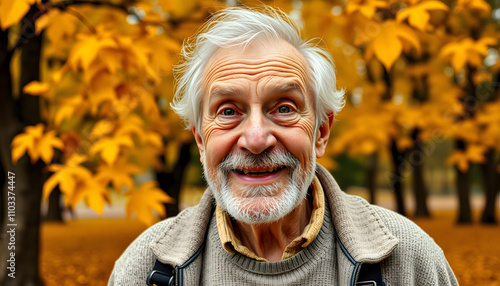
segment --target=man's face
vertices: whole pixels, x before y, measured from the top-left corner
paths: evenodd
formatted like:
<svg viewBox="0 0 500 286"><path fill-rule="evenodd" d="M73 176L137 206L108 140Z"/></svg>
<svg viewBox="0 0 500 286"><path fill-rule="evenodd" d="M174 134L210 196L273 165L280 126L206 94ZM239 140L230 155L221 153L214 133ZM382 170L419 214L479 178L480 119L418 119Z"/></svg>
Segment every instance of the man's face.
<svg viewBox="0 0 500 286"><path fill-rule="evenodd" d="M268 223L282 218L302 202L314 176L316 154L320 157L324 152L330 127L328 123L322 124L315 139L315 119L313 98L306 83L306 64L304 58L295 48L285 41L256 41L245 47L239 46L228 48L221 48L213 55L204 72L201 131L193 129L201 156L206 178L215 195L218 204L237 220L249 223Z"/></svg>

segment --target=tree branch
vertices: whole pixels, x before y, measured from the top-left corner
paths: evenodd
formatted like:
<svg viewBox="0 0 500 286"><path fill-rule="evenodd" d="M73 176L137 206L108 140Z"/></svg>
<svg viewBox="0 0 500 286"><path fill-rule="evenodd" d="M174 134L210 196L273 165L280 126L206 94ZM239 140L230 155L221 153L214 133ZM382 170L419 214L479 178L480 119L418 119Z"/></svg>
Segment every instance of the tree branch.
<svg viewBox="0 0 500 286"><path fill-rule="evenodd" d="M74 5L80 5L85 4L97 6L104 6L114 8L122 11L128 14L131 14L131 11L126 7L122 5L109 2L94 1L88 0L67 0L69 1L64 1L53 3L51 3L51 6L57 8L61 10L65 10L68 7ZM136 1L131 1L130 5L131 4Z"/></svg>
<svg viewBox="0 0 500 286"><path fill-rule="evenodd" d="M96 30L87 20L81 13L73 9L70 9L70 7L67 7L65 11L70 14L71 14L77 18L84 25L92 32L90 33L96 34L97 32Z"/></svg>

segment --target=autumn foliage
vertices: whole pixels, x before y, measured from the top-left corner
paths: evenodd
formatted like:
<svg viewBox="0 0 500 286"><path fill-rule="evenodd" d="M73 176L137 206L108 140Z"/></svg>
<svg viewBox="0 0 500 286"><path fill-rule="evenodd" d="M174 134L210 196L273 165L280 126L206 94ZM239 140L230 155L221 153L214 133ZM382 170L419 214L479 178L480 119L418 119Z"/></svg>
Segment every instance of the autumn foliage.
<svg viewBox="0 0 500 286"><path fill-rule="evenodd" d="M172 66L176 61L183 39L193 34L211 12L225 7L225 3L206 0L183 1L169 0L152 1L148 0L82 1L0 0L0 27L14 30L33 4L38 8L35 34L44 34L43 75L41 81L33 81L24 87L23 92L40 97L43 122L28 127L11 142L13 163L26 154L35 162L41 159L52 174L45 184L42 192L45 198L58 186L64 196L65 205L73 207L83 200L99 214L110 200L110 191L122 192L130 198L126 208L128 215L136 213L138 218L149 225L155 221L151 211L165 217L163 204L172 201L153 181L142 183L133 180L135 175L171 167L176 161L180 144L191 140L189 133L181 128L179 120L168 107L172 97ZM417 148L419 144L446 139L460 142L447 161L465 174L473 163L485 163L489 154L500 152L500 100L498 94L499 63L498 58L499 34L488 3L483 0L463 0L444 2L435 0L419 1L350 0L346 2L313 0L309 1L272 1L277 5L301 21L305 36L322 38L336 60L339 84L348 90L347 106L339 116L328 155L320 162L331 169L337 167L332 156L344 153L352 155L389 154L392 147L399 156ZM241 1L251 7L261 2ZM164 165L157 159L163 155L166 159ZM497 177L500 168L495 162Z"/></svg>

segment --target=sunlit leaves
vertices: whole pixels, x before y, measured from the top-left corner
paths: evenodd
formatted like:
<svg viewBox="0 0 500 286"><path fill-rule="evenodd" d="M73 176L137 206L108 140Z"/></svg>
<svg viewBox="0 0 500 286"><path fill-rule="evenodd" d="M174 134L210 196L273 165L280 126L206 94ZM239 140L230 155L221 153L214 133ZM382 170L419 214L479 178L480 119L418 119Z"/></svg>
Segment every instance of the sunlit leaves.
<svg viewBox="0 0 500 286"><path fill-rule="evenodd" d="M87 168L80 166L76 163L69 163L66 165L52 165L48 167L50 171L55 172L45 183L43 189L44 198L47 199L53 189L58 185L64 197L64 202L65 206L75 208L78 202L85 200L88 206L95 210L98 214L102 214L105 202L109 202L109 195L104 186L99 182L96 179Z"/></svg>
<svg viewBox="0 0 500 286"><path fill-rule="evenodd" d="M102 164L97 168L97 172L96 179L104 185L107 186L110 182L115 190L120 191L123 187L127 187L128 189L132 189L134 185L132 175L141 173L142 169L130 163L123 159L115 161L113 165Z"/></svg>
<svg viewBox="0 0 500 286"><path fill-rule="evenodd" d="M461 40L449 43L444 46L440 54L442 57L450 59L451 65L456 72L463 68L466 64L470 64L473 67L477 67L481 66L488 50L488 46L495 45L498 43L497 39L489 37L484 37L476 41L470 38L465 38Z"/></svg>
<svg viewBox="0 0 500 286"><path fill-rule="evenodd" d="M36 95L41 95L45 94L49 91L50 87L47 83L44 83L36 81L33 81L29 83L23 88L23 92L27 94Z"/></svg>
<svg viewBox="0 0 500 286"><path fill-rule="evenodd" d="M491 6L486 1L482 0L457 0L456 12L460 12L464 11L469 10L476 12L478 12L482 15L489 15L491 12Z"/></svg>
<svg viewBox="0 0 500 286"><path fill-rule="evenodd" d="M395 110L391 103L386 103L379 101L376 92L376 87L368 86L364 88L366 93L372 95L370 99L363 102L361 106L357 108L348 110L344 113L339 114L339 120L343 121L344 117L348 122L349 127L339 131L339 135L331 143L330 152L334 154L339 154L345 152L351 155L355 155L360 154L367 155L377 151L387 150L390 145L391 139L396 133L395 124ZM373 120L376 116L377 120Z"/></svg>
<svg viewBox="0 0 500 286"><path fill-rule="evenodd" d="M447 159L447 163L457 165L461 172L467 172L470 163L483 163L485 160L484 153L486 149L484 146L478 145L469 145L465 151L458 150L454 150L450 157Z"/></svg>
<svg viewBox="0 0 500 286"><path fill-rule="evenodd" d="M111 137L106 137L101 139L91 146L92 148L90 154L93 155L99 153L104 161L109 165L112 165L116 160L121 150L125 147L131 147L134 145L132 139L127 136L115 136Z"/></svg>
<svg viewBox="0 0 500 286"><path fill-rule="evenodd" d="M408 18L409 25L420 30L421 31L425 31L427 26L430 19L430 15L429 11L434 10L440 10L447 11L448 7L443 3L439 1L434 1L430 0L432 1L427 1L421 2L413 6L404 9L397 14L396 21L400 22Z"/></svg>
<svg viewBox="0 0 500 286"><path fill-rule="evenodd" d="M405 25L392 20L388 21L384 22L379 31L373 38L368 45L366 49L365 56L368 61L375 55L385 67L386 69L390 70L395 61L399 58L405 45L412 46L418 53L420 50L420 40L412 29Z"/></svg>
<svg viewBox="0 0 500 286"><path fill-rule="evenodd" d="M116 48L118 43L112 38L112 34L106 32L99 28L99 34L79 34L77 44L73 48L71 55L68 61L71 67L76 71L76 69L81 68L85 71L88 71L91 65L94 61L98 59L103 61L104 63L108 63L112 59L101 57L98 58L101 49L112 48Z"/></svg>
<svg viewBox="0 0 500 286"><path fill-rule="evenodd" d="M152 225L155 220L154 216L151 211L153 211L162 217L165 217L166 213L163 204L173 202L173 199L168 196L160 189L156 186L156 182L149 182L142 185L137 189L130 190L127 194L129 196L129 200L126 207L126 212L128 217L135 213L140 221L148 225Z"/></svg>
<svg viewBox="0 0 500 286"><path fill-rule="evenodd" d="M348 1L345 10L348 15L357 12L369 19L373 18L376 11L380 8L387 8L388 6L388 1L380 0L350 0L352 1Z"/></svg>
<svg viewBox="0 0 500 286"><path fill-rule="evenodd" d="M0 26L2 30L6 30L6 29L20 21L29 10L31 5L35 4L37 0L0 0Z"/></svg>
<svg viewBox="0 0 500 286"><path fill-rule="evenodd" d="M12 160L14 164L27 152L31 158L31 162L35 162L41 159L47 164L50 163L54 155L54 148L61 149L64 147L62 141L56 137L56 131L49 131L44 133L44 124L40 123L35 126L28 126L24 129L24 133L17 135L13 140L11 145L12 149Z"/></svg>
<svg viewBox="0 0 500 286"><path fill-rule="evenodd" d="M159 156L179 153L171 147L166 151L165 144L178 148L192 139L180 124L180 119L167 110L172 96L172 67L177 61L183 39L182 34L192 35L208 16L210 11L215 11L214 4L224 4L217 1L208 2L192 1L135 1L114 1L96 5L81 5L68 1L61 5L56 1L16 0L12 1L0 0L0 28L5 29L20 22L31 6L36 4L39 10L32 33L44 36L41 65L41 80L32 82L24 87L23 93L39 96L43 124L29 127L12 141L12 159L14 163L27 153L33 163L40 159L50 166L46 169L53 173L44 185L44 197L48 196L57 186L63 192L65 205L74 207L82 200L99 214L110 200L110 191L129 191L129 199L138 201L129 204L130 213L136 212L141 220L149 224L153 221L145 212L153 211L162 215L163 203L171 201L158 188L147 184L138 188L142 180L135 180L137 175L167 168ZM51 166L55 149L61 149L62 153ZM176 157L170 156L166 164L174 167ZM138 207L141 202L149 202L145 208ZM13 30L14 38L19 31ZM120 4L123 9L116 9Z"/></svg>
<svg viewBox="0 0 500 286"><path fill-rule="evenodd" d="M185 17L191 13L192 13L194 8L195 8L196 2L196 1L173 0L159 0L158 2L161 7L162 7L164 12L169 13L172 18L176 19Z"/></svg>

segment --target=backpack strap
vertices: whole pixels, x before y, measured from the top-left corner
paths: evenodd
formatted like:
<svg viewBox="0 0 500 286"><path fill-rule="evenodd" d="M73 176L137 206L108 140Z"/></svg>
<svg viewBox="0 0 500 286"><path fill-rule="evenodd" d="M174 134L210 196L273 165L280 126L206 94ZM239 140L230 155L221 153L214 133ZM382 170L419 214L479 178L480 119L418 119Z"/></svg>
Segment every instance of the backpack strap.
<svg viewBox="0 0 500 286"><path fill-rule="evenodd" d="M166 286L170 286L174 285L175 279L175 270L173 266L168 264L163 263L158 260L156 260L155 264L151 272L148 274L146 282L148 286L159 286L157 285Z"/></svg>
<svg viewBox="0 0 500 286"><path fill-rule="evenodd" d="M171 265L162 263L156 258L155 264L153 268L147 277L146 282L148 286L171 286L175 285L176 279L176 272L178 276L177 281L178 285L183 285L183 270L190 264L202 253L205 243L203 243L193 256L188 259L184 264L175 267Z"/></svg>
<svg viewBox="0 0 500 286"><path fill-rule="evenodd" d="M382 279L382 273L380 263L372 264L371 264L366 263L361 265L361 269L356 284L358 286L385 286L385 284Z"/></svg>

